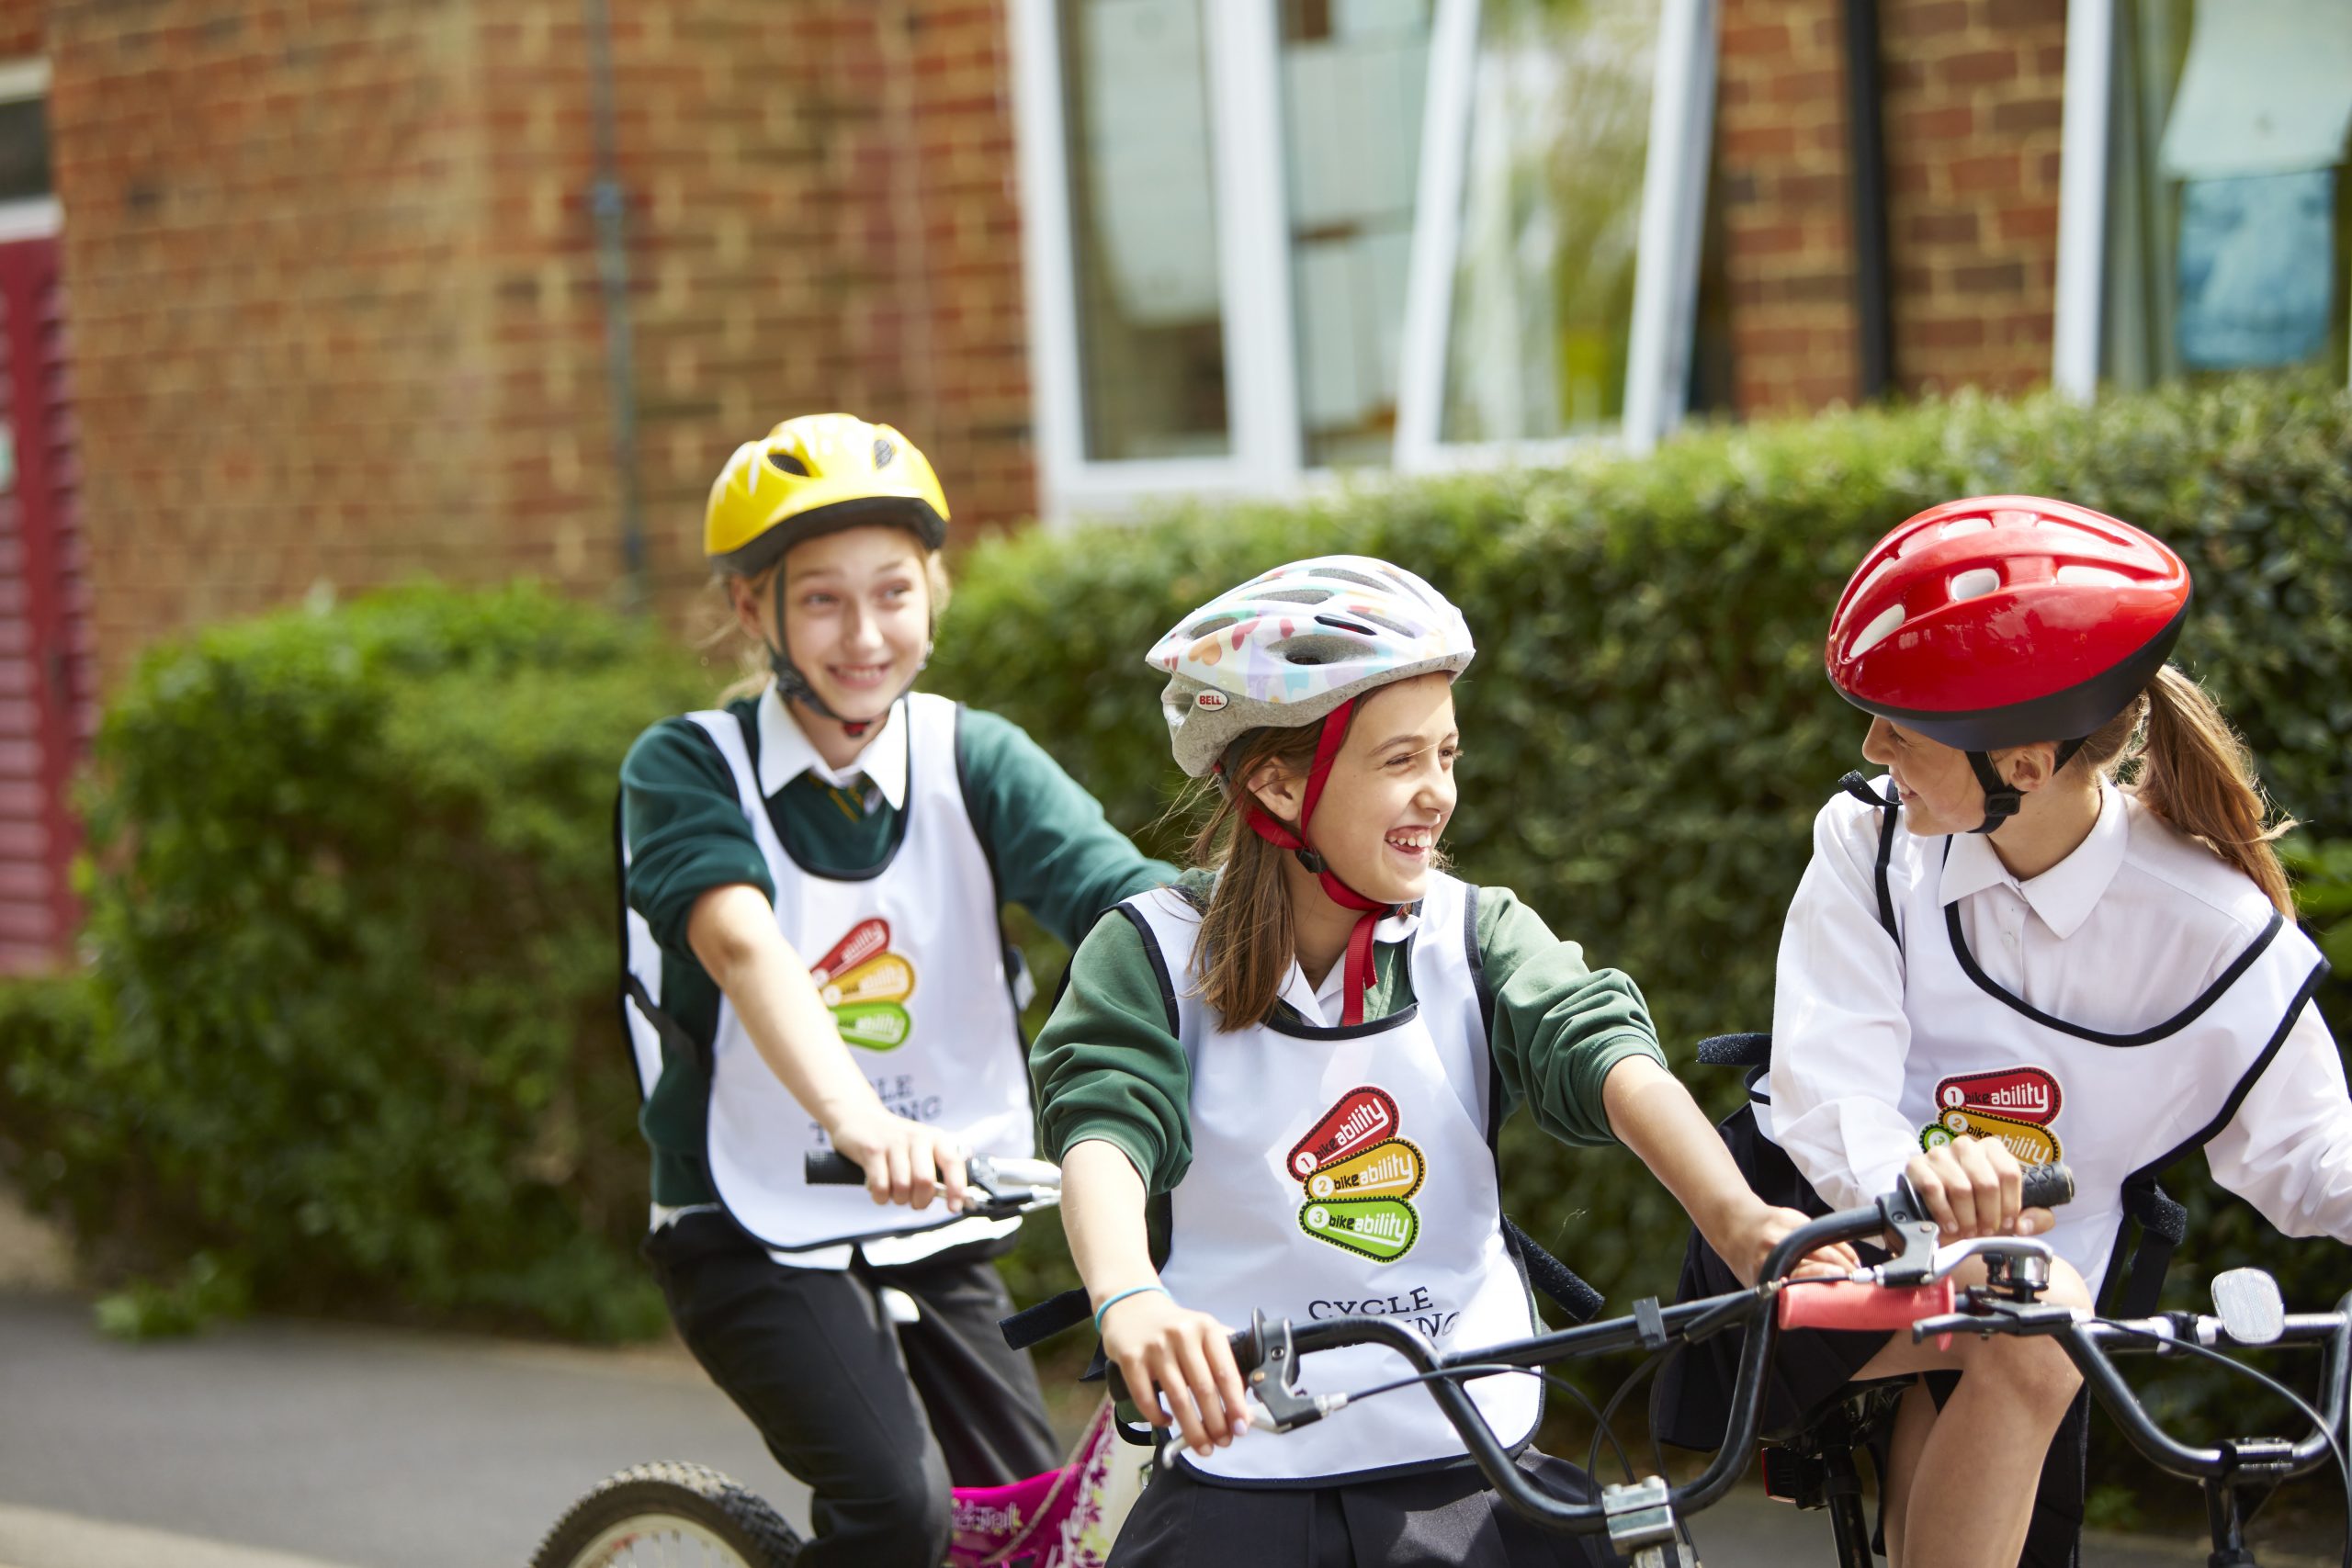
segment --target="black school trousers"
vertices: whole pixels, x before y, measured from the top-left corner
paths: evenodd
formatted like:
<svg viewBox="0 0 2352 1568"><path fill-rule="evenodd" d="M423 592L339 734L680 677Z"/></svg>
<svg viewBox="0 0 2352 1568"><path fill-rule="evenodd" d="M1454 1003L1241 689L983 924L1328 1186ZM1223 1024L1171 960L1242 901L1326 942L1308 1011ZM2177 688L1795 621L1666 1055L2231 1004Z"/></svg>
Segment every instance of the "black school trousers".
<svg viewBox="0 0 2352 1568"><path fill-rule="evenodd" d="M1060 1463L1030 1359L1006 1347L997 1325L1012 1304L990 1261L1002 1244L962 1247L906 1266L825 1270L784 1266L721 1211L696 1211L650 1235L643 1247L682 1337L699 1362L758 1428L780 1466L812 1488L812 1537L797 1568L935 1568L944 1561L952 1525L951 1486L1006 1484ZM877 1299L883 1286L899 1288L921 1305L921 1322L896 1325Z"/></svg>
<svg viewBox="0 0 2352 1568"><path fill-rule="evenodd" d="M1220 1486L1196 1478L1186 1468L1158 1469L1131 1512L1110 1555L1110 1568L1601 1568L1618 1562L1601 1538L1549 1532L1517 1515L1476 1469L1464 1464L1355 1483L1298 1488ZM1590 1504L1599 1491L1578 1468L1530 1450L1520 1455L1520 1467L1540 1488L1564 1500ZM1280 1442L1281 1438L1252 1432L1239 1442Z"/></svg>

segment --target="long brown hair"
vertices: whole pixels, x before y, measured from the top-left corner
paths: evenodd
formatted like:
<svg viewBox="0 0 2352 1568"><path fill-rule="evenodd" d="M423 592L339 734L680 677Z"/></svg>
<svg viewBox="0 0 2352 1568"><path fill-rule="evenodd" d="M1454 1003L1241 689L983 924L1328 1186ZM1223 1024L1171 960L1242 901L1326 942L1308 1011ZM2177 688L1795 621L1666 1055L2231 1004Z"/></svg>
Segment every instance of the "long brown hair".
<svg viewBox="0 0 2352 1568"><path fill-rule="evenodd" d="M1195 835L1189 853L1193 865L1216 873L1191 968L1200 994L1226 1030L1256 1024L1271 1014L1295 953L1295 926L1282 861L1290 852L1261 838L1244 820L1243 806L1250 800L1246 782L1270 761L1301 775L1310 768L1322 726L1309 725L1250 730L1227 748L1221 786L1210 786L1214 807Z"/></svg>
<svg viewBox="0 0 2352 1568"><path fill-rule="evenodd" d="M2193 678L2167 664L2131 706L2087 739L2075 760L2089 769L2112 770L2151 811L2179 831L2191 836L2250 878L2288 919L2296 917L2288 878L2271 843L2298 825L2292 818L2274 815L2255 770L2251 754L2224 715Z"/></svg>

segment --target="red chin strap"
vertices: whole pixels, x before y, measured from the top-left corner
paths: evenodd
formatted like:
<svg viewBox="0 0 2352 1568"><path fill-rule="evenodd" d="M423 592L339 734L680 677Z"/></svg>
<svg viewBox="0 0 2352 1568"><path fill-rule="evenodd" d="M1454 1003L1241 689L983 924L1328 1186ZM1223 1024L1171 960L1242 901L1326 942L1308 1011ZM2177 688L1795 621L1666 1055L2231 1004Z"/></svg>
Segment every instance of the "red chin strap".
<svg viewBox="0 0 2352 1568"><path fill-rule="evenodd" d="M1341 907L1364 912L1350 934L1344 968L1342 1026L1354 1026L1363 1021L1363 997L1374 982L1374 932L1380 919L1392 912L1393 907L1369 898L1348 886L1329 870L1322 856L1309 846L1305 836L1333 762L1342 745L1355 698L1340 705L1324 719L1307 779L1296 830L1263 810L1251 796L1244 796L1244 820L1262 840L1295 853L1302 865L1316 874L1325 894Z"/></svg>

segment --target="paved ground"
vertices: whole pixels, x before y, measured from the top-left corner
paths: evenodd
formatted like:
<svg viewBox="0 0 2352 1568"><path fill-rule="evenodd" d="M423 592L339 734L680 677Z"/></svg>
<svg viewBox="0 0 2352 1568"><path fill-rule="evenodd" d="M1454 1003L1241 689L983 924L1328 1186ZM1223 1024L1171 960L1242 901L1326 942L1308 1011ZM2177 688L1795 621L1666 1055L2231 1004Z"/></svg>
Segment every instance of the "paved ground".
<svg viewBox="0 0 2352 1568"><path fill-rule="evenodd" d="M516 1568L571 1499L610 1472L649 1458L697 1459L763 1492L797 1522L805 1520L805 1493L779 1472L741 1419L679 1350L586 1351L285 1323L246 1324L190 1341L128 1347L96 1337L83 1303L55 1294L0 1293L0 1568ZM1742 1495L1702 1517L1699 1541L1710 1568L1809 1568L1827 1556L1823 1519ZM2171 1542L2099 1541L2086 1568L2200 1562L2202 1551Z"/></svg>

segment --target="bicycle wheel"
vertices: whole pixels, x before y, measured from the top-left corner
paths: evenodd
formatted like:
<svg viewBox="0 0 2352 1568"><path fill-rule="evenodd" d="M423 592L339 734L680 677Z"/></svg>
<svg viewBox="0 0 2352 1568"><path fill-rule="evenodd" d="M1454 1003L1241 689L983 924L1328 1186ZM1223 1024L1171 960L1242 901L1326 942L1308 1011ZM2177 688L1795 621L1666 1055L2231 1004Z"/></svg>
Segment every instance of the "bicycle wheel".
<svg viewBox="0 0 2352 1568"><path fill-rule="evenodd" d="M638 1465L610 1477L573 1505L553 1527L531 1561L531 1568L628 1568L632 1565L694 1565L703 1568L789 1568L803 1544L795 1530L762 1498L717 1472L696 1463L660 1461Z"/></svg>

